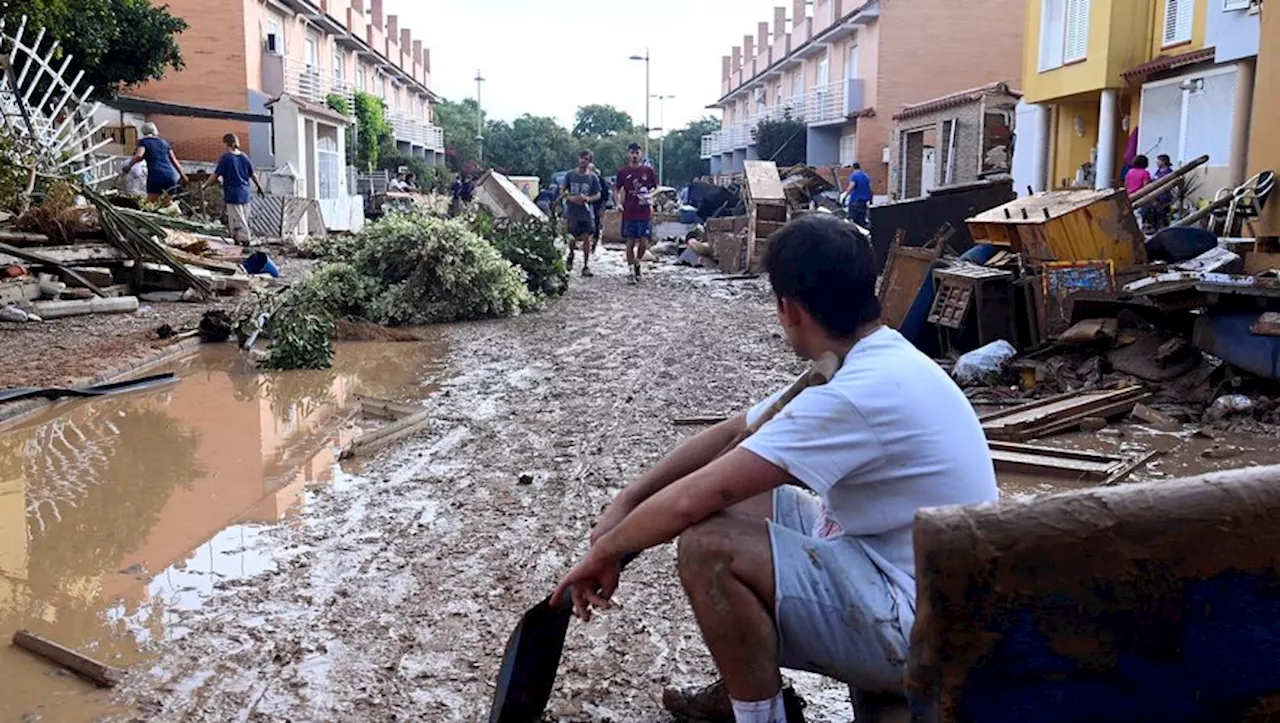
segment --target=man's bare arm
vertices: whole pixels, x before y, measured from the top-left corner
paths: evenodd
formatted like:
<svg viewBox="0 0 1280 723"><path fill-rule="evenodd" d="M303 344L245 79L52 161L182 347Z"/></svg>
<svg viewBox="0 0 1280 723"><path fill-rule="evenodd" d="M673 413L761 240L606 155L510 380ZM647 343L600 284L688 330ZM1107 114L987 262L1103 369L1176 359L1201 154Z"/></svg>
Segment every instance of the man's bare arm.
<svg viewBox="0 0 1280 723"><path fill-rule="evenodd" d="M640 478L619 493L619 499L625 499L634 508L661 490L707 465L739 434L747 428L746 415L738 415L702 432L679 446L665 457Z"/></svg>

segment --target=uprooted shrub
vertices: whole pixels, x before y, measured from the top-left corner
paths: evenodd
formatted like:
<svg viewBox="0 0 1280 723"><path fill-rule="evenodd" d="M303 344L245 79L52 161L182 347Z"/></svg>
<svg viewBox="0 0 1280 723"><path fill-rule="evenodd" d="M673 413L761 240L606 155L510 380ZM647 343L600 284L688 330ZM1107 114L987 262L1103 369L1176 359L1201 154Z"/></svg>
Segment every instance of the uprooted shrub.
<svg viewBox="0 0 1280 723"><path fill-rule="evenodd" d="M554 220L539 221L532 219L516 222L495 220L491 213L482 208L473 217L472 228L480 235L488 239L506 260L520 267L525 273L529 291L555 297L567 291L569 275L562 255L557 246L560 236Z"/></svg>
<svg viewBox="0 0 1280 723"><path fill-rule="evenodd" d="M472 231L463 221L440 218L419 209L389 214L353 237L326 240L306 248L322 260L307 278L271 300L254 303L241 310L241 327L252 326L265 310L271 315L263 331L272 339L268 368L298 368L323 361L326 367L333 352L330 337L337 319L361 319L389 326L406 326L511 316L536 307L539 299L527 288L525 273L502 257L494 246ZM276 354L276 344L287 338L281 353Z"/></svg>

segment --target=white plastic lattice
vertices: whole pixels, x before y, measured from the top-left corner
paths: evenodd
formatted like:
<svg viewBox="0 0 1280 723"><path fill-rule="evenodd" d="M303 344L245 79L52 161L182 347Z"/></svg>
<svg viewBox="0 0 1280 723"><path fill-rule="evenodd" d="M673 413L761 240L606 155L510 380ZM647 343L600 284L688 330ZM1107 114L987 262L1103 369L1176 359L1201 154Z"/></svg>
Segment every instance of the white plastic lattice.
<svg viewBox="0 0 1280 723"><path fill-rule="evenodd" d="M69 54L58 58L59 43L55 40L45 44L46 32L44 28L32 29L24 15L16 27L6 27L6 21L0 18L0 131L16 141L27 156L33 157L42 172L75 175L90 184L110 175L110 158L97 154L103 147L112 142L110 138L93 140L107 123L93 121L100 104L87 102L93 86L80 87L85 73L79 70L68 83L67 78L72 59Z"/></svg>

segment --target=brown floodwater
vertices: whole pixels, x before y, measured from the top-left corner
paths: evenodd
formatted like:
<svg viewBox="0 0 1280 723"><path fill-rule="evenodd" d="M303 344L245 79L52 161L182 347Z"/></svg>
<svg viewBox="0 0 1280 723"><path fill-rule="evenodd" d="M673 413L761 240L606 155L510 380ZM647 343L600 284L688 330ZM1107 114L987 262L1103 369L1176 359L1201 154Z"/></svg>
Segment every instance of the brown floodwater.
<svg viewBox="0 0 1280 723"><path fill-rule="evenodd" d="M443 342L341 344L331 370L259 374L229 345L206 348L169 366L181 378L177 383L139 393L56 406L15 426L0 428L0 721L90 721L115 712L108 694L6 643L16 630L28 629L115 666L145 665L144 644L185 634L174 622L176 613L199 606L224 584L272 569L271 545L263 532L304 519L308 487L354 481L337 466L338 450L362 431L356 394L398 401L420 401L445 375Z"/></svg>

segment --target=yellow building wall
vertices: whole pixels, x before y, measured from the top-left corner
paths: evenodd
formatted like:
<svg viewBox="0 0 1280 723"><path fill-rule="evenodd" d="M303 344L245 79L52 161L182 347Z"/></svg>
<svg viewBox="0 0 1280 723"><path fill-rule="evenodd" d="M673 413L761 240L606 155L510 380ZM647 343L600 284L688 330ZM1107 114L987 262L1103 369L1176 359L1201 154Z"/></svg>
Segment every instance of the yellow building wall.
<svg viewBox="0 0 1280 723"><path fill-rule="evenodd" d="M1192 37L1190 41L1164 47L1163 41L1163 30L1165 22L1165 2L1161 0L1146 0L1152 7L1152 16L1155 22L1149 34L1150 38L1146 60L1166 55L1181 55L1204 47L1207 24L1207 9L1210 3L1215 4L1215 11L1222 12L1222 0L1195 0ZM1136 5L1144 3L1133 3Z"/></svg>
<svg viewBox="0 0 1280 723"><path fill-rule="evenodd" d="M1248 174L1252 176L1264 170L1280 171L1280 136L1275 129L1275 119L1280 116L1280 84L1274 81L1280 74L1280 4L1275 0L1263 3L1261 18L1261 41L1256 70L1257 81L1255 85L1248 164ZM1280 202L1274 196L1264 209L1262 222L1268 234L1280 234Z"/></svg>
<svg viewBox="0 0 1280 723"><path fill-rule="evenodd" d="M1053 176L1049 179L1051 187L1056 188L1072 185L1077 171L1081 165L1092 160L1092 154L1098 140L1099 98L1095 95L1054 104L1053 135ZM1081 121L1077 127L1077 116Z"/></svg>
<svg viewBox="0 0 1280 723"><path fill-rule="evenodd" d="M1026 4L1025 50L1023 61L1023 90L1028 103L1041 103L1108 88L1120 88L1124 86L1123 72L1150 59L1152 44L1158 44L1159 37L1154 35L1153 19L1157 13L1163 18L1163 0L1091 0L1087 58L1044 73L1039 72L1039 53L1042 0L1024 0ZM1210 0L1198 0L1195 30L1196 42L1203 43L1205 28L1204 4ZM1178 47L1192 49L1188 45Z"/></svg>

